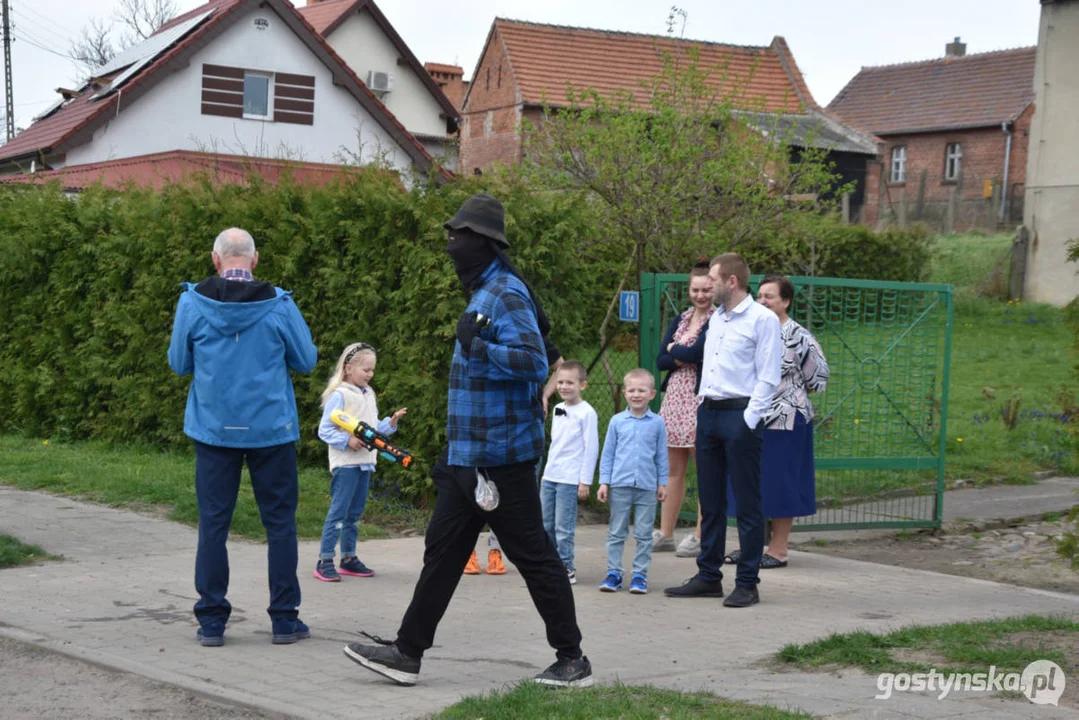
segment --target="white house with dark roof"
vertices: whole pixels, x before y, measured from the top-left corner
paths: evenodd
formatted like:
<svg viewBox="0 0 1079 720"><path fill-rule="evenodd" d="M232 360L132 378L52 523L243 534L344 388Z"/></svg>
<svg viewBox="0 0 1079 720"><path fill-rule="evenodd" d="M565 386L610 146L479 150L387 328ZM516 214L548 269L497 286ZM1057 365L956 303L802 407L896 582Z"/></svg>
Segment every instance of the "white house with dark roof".
<svg viewBox="0 0 1079 720"><path fill-rule="evenodd" d="M433 157L286 0L214 0L169 22L153 36L122 53L76 91L65 91L65 96L12 141L0 147L0 172L7 175L66 170L81 177L93 176L86 166L115 167L119 161L179 151L185 159L200 155L235 159L286 159L305 165L366 165L379 158L398 171L430 169Z"/></svg>

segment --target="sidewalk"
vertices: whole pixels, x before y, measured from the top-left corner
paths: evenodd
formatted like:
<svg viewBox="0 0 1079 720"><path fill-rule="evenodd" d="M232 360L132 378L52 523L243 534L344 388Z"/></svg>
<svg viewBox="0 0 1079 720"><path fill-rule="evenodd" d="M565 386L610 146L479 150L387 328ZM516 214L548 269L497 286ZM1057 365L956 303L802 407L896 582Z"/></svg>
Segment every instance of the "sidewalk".
<svg viewBox="0 0 1079 720"><path fill-rule="evenodd" d="M314 638L288 647L270 645L264 546L250 542L230 542L232 619L224 648L201 648L195 641L193 570L196 531L170 522L57 497L0 487L0 530L68 558L64 563L0 571L0 635L30 642L80 658L239 703L303 718L415 718L435 713L464 696L491 691L539 671L554 659L520 575L465 577L424 662L420 685L410 689L392 686L347 660L340 651L359 629L392 637L410 596L422 556L422 538L369 541L361 545L362 558L379 572L373 579L346 578L339 584L320 583L311 577L318 543L301 542L302 618L312 626ZM605 527L581 527L577 541L579 584L574 588L584 643L599 682L645 683L691 690L705 689L730 698L801 709L822 717L931 718L1076 718L1077 711L962 694L945 699L906 693L887 701L875 701L876 678L849 669L837 674L775 673L764 662L784 644L857 629L884 631L913 623L925 624L1035 613L1079 614L1079 597L805 553L792 553L791 568L764 573L761 605L745 610L724 609L718 601L665 599L660 590L695 573L694 561L657 553L650 576L650 595L602 594L595 590L605 571ZM1079 678L1069 678L1067 696L1079 691Z"/></svg>

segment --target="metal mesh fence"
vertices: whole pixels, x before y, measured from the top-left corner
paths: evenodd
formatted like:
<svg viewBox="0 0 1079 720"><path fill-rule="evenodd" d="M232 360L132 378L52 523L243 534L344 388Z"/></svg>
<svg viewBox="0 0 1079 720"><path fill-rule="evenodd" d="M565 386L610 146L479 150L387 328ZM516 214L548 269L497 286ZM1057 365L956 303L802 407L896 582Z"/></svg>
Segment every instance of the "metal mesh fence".
<svg viewBox="0 0 1079 720"><path fill-rule="evenodd" d="M815 334L829 362L831 375L826 392L811 396L816 411L815 452L817 475L817 514L797 521L796 528L914 527L939 525L944 465L944 441L953 297L951 286L799 277L792 277L796 295L790 316ZM687 306L685 275L653 275L641 280L647 296L642 298L642 354L653 366L660 335L675 314ZM686 478L691 491L695 493L695 473ZM751 285L754 292L761 276L753 276Z"/></svg>

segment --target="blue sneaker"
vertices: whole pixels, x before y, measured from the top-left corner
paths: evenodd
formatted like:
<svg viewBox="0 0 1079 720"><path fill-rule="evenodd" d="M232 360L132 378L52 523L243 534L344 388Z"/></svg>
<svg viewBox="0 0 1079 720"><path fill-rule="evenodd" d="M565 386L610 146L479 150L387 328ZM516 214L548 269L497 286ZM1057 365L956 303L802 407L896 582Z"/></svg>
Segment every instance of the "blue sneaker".
<svg viewBox="0 0 1079 720"><path fill-rule="evenodd" d="M311 637L310 629L307 625L298 619L293 621L281 620L277 620L273 622L273 629L272 644L291 644Z"/></svg>
<svg viewBox="0 0 1079 720"><path fill-rule="evenodd" d="M605 579L599 586L600 591L605 592L616 592L622 589L622 577L617 573L612 571L608 573Z"/></svg>
<svg viewBox="0 0 1079 720"><path fill-rule="evenodd" d="M363 564L358 557L353 556L346 560L341 561L339 567L339 571L341 575L345 575L365 578L374 576L375 572Z"/></svg>
<svg viewBox="0 0 1079 720"><path fill-rule="evenodd" d="M204 647L218 647L223 646L225 642L224 633L224 626L216 623L206 627L200 627L197 632L197 638L200 644Z"/></svg>
<svg viewBox="0 0 1079 720"><path fill-rule="evenodd" d="M314 573L314 578L327 582L340 582L341 578L336 568L332 559L328 560L324 560L320 559L317 564Z"/></svg>
<svg viewBox="0 0 1079 720"><path fill-rule="evenodd" d="M629 592L633 594L645 594L648 592L647 587L647 580L642 574L635 574L632 579Z"/></svg>

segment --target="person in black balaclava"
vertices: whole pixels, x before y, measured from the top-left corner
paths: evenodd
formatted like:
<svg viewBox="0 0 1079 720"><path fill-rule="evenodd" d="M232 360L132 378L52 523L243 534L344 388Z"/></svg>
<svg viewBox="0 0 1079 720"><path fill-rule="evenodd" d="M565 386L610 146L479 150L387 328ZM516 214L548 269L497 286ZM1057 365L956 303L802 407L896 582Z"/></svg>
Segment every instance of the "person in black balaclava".
<svg viewBox="0 0 1079 720"><path fill-rule="evenodd" d="M372 637L376 644L350 643L343 652L355 662L404 686L417 682L423 653L433 645L436 629L447 608L484 524L491 526L508 558L516 565L545 624L548 642L556 652L556 661L534 679L537 683L557 687L587 687L593 684L591 666L581 649L574 599L565 567L543 526L536 467L544 448L544 426L540 390L548 375L548 356L559 351L543 339L550 327L534 294L505 256L504 209L491 195L474 195L445 226L450 234L447 250L470 301L457 326L457 342L450 370L447 426L448 444L431 474L439 495L425 535L424 566L395 641ZM500 502L492 511L479 508L474 495L479 472L499 490Z"/></svg>

